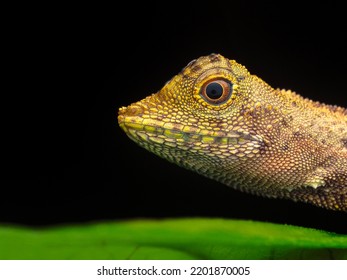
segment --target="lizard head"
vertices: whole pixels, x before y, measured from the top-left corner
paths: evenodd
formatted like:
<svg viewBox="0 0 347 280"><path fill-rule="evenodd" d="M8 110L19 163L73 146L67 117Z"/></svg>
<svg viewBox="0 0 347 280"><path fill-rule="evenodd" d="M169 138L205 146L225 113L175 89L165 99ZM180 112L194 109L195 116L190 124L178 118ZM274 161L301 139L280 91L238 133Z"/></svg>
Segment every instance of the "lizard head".
<svg viewBox="0 0 347 280"><path fill-rule="evenodd" d="M290 197L295 200L300 200L331 209L346 209L345 166L346 160L341 154L346 146L343 135L346 131L346 110L335 106L327 106L305 99L290 91L274 89L255 75L251 75L246 68L233 60L229 60L218 54L212 54L192 61L178 74L165 84L161 90L135 103L119 109L118 123L128 136L141 146L161 157L200 174L225 184L245 191L270 197ZM328 195L331 191L336 195Z"/></svg>
<svg viewBox="0 0 347 280"><path fill-rule="evenodd" d="M118 121L120 126L132 140L152 152L170 161L203 174L213 174L209 177L216 177L223 173L223 165L230 165L231 161L236 164L250 160L254 161L263 144L263 136L259 133L264 125L264 121L257 123L257 112L266 111L266 104L259 103L262 95L273 89L255 76L250 75L247 69L233 60L229 60L218 54L212 54L192 61L177 75L167 82L160 91L126 107L119 108ZM254 90L258 94L253 94Z"/></svg>

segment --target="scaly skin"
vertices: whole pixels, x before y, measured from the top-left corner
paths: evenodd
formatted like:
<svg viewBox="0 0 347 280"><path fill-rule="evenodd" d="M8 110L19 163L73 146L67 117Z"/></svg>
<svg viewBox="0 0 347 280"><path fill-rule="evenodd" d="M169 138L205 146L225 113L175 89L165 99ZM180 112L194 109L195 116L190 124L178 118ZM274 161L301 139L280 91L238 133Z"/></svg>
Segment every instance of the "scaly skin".
<svg viewBox="0 0 347 280"><path fill-rule="evenodd" d="M167 83L160 91L140 101L119 109L118 121L120 126L130 138L141 146L163 158L234 188L251 193L273 198L282 198L305 202L329 209L347 212L347 110L341 107L326 105L306 99L290 91L274 89L259 78L249 73L245 67L220 55L212 54L193 61Z"/></svg>

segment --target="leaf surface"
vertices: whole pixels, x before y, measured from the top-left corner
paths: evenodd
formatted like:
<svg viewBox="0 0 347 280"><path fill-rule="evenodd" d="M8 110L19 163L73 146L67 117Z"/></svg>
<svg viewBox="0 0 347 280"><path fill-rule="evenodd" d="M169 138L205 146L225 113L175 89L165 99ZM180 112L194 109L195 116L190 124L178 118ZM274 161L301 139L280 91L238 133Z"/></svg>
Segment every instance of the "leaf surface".
<svg viewBox="0 0 347 280"><path fill-rule="evenodd" d="M182 259L338 259L347 259L347 235L341 235L318 230L294 226L251 221L237 220L192 218L182 218L178 219L144 220L112 221L107 221L100 223L94 223L60 226L42 229L19 227L8 225L0 225L0 259L105 259L116 259L120 260L131 259L153 259L157 260Z"/></svg>

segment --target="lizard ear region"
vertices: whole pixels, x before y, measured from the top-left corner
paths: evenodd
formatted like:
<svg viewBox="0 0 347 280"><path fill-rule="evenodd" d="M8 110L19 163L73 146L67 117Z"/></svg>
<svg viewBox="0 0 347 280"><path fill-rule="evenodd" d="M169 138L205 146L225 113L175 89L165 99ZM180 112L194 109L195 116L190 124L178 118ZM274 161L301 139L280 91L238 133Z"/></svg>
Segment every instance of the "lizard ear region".
<svg viewBox="0 0 347 280"><path fill-rule="evenodd" d="M230 98L232 94L233 88L233 84L229 81L222 79L213 79L215 80L210 80L204 83L201 88L200 91L200 96L208 103L214 105L219 105L224 103L228 101Z"/></svg>

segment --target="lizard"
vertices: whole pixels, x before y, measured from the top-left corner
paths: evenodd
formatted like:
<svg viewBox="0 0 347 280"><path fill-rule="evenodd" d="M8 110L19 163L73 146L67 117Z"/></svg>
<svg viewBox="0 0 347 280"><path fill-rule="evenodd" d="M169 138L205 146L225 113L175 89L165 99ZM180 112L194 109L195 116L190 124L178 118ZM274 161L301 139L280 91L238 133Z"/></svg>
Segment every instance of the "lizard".
<svg viewBox="0 0 347 280"><path fill-rule="evenodd" d="M251 74L246 67L219 54L213 53L193 60L157 92L129 105L118 108L118 124L128 137L142 147L164 159L233 188L252 194L272 198L285 199L306 203L327 209L347 212L347 109L340 106L330 105L303 97L293 91L272 87L256 75Z"/></svg>

